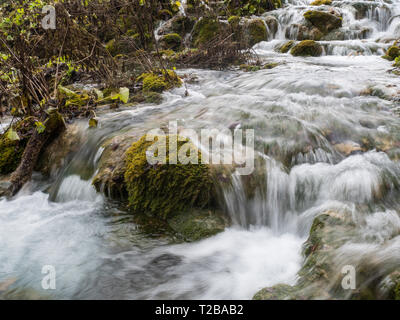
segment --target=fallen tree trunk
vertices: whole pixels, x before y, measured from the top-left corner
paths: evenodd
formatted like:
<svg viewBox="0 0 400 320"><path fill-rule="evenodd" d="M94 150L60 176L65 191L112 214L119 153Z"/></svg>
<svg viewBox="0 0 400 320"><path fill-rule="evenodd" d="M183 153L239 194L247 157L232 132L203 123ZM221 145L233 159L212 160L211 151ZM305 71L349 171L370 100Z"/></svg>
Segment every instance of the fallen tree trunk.
<svg viewBox="0 0 400 320"><path fill-rule="evenodd" d="M32 173L36 164L43 147L49 140L54 138L66 127L62 116L56 109L48 110L48 118L44 121L45 129L43 132L35 131L29 139L25 149L20 163L17 169L11 174L10 181L11 184L9 190L12 195L14 195L21 189L23 185L31 179Z"/></svg>

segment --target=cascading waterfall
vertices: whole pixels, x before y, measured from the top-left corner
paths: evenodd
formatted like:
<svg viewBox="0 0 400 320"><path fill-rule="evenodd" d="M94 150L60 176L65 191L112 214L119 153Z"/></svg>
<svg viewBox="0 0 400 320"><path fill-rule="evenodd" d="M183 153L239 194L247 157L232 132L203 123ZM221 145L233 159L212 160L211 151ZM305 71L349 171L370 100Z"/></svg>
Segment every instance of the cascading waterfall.
<svg viewBox="0 0 400 320"><path fill-rule="evenodd" d="M391 238L399 232L399 193L400 167L396 159L399 144L400 120L391 113L399 104L389 99L400 91L400 80L386 71L391 64L380 57L400 31L400 2L364 1L333 1L332 7L343 14L343 39L321 41L325 56L304 58L278 53L275 48L296 36L296 28L290 25L301 23L304 11L317 8L309 5L311 1L289 0L284 8L266 13L278 19L278 32L268 41L257 44L254 48L263 60L280 63L273 69L247 73L239 71L180 70L184 73L194 73L198 78L198 83L187 84L188 96L182 87L164 93L164 102L158 106L145 105L100 116L99 128L90 131L84 123L80 134L83 138L81 149L48 181L37 178L12 199L0 199L0 283L11 278L15 282L9 291L0 294L7 298L45 298L50 294L41 290L41 266L54 265L59 276L57 290L51 293L53 298L165 298L248 299L259 289L279 283L294 284L302 262L301 247L307 237L313 219L324 210L349 211L364 237L359 243L348 243L338 251L338 261L352 258L357 265L363 252L370 257L392 264L399 263L399 236ZM230 183L224 185L221 200L234 225L222 233L197 243L175 244L167 239L151 238L139 230L129 215L117 204L107 201L92 188L91 180L96 172L104 141L129 130L143 132L177 120L180 126L188 128L230 128L234 122L255 131L256 168L250 176L232 175ZM367 151L362 149L361 140L374 145ZM365 10L356 10L363 5Z"/></svg>

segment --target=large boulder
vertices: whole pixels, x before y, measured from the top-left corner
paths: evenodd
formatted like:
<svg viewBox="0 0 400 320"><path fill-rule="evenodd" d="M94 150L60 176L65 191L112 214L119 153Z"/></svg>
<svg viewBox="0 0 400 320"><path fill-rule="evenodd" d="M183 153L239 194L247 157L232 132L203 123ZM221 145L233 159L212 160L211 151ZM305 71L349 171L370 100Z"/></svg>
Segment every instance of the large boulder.
<svg viewBox="0 0 400 320"><path fill-rule="evenodd" d="M319 40L323 37L323 33L317 28L311 25L296 24L292 24L286 28L285 33L286 38L291 39L295 39L300 41L305 40L314 40L318 41Z"/></svg>
<svg viewBox="0 0 400 320"><path fill-rule="evenodd" d="M261 290L254 295L253 299L262 300L280 299L285 300L334 299L399 299L400 280L398 262L389 260L381 261L374 256L364 252L358 256L344 249L348 243L359 243L365 239L353 219L354 212L350 208L342 210L327 210L316 216L311 226L308 239L303 246L303 254L304 258L302 266L298 274L298 279L295 285L279 284ZM347 270L347 266L354 266L356 274L356 289L345 289L342 285L344 277L343 270ZM400 234L394 226L390 235L389 229L385 234L388 240L393 239Z"/></svg>
<svg viewBox="0 0 400 320"><path fill-rule="evenodd" d="M262 19L251 19L246 25L246 30L245 32L249 46L252 46L259 42L268 40L268 32L265 23Z"/></svg>
<svg viewBox="0 0 400 320"><path fill-rule="evenodd" d="M192 33L192 43L194 47L198 47L206 44L216 38L222 31L226 26L222 23L218 21L218 19L206 17L203 17L195 24Z"/></svg>
<svg viewBox="0 0 400 320"><path fill-rule="evenodd" d="M215 192L211 172L209 166L201 163L201 153L193 146L189 140L172 135L156 137L156 141L146 141L146 137L144 136L132 145L128 150L126 154L126 164L125 181L129 197L129 206L132 212L141 213L145 212L162 219L166 219L172 215L177 213L184 212L191 208L207 208L213 206L215 199ZM162 148L165 152L164 163L160 160L155 164L150 164L148 160L148 151L158 155ZM197 157L197 165L191 162L184 164L176 160L178 156L181 157L182 149L192 157ZM177 146L176 150L169 149L170 139L177 139ZM160 145L159 149L153 151L152 149Z"/></svg>
<svg viewBox="0 0 400 320"><path fill-rule="evenodd" d="M99 161L97 173L92 182L96 190L103 193L107 197L114 199L125 200L128 196L124 179L126 168L125 158L126 152L133 142L137 141L138 137L129 132L123 135L119 135L107 141L103 145L103 151Z"/></svg>
<svg viewBox="0 0 400 320"><path fill-rule="evenodd" d="M342 17L338 16L334 14L322 11L311 10L304 13L304 18L314 26L320 30L323 34L325 34L333 30L341 27L342 25Z"/></svg>
<svg viewBox="0 0 400 320"><path fill-rule="evenodd" d="M297 44L291 49L290 53L295 56L319 56L321 55L323 51L322 47L318 42L311 40L304 40Z"/></svg>
<svg viewBox="0 0 400 320"><path fill-rule="evenodd" d="M46 176L55 176L60 169L64 166L70 155L71 155L78 151L80 147L83 140L83 132L84 128L80 123L76 123L65 126L67 128L47 146L40 155L37 163L35 167L35 170L40 172Z"/></svg>

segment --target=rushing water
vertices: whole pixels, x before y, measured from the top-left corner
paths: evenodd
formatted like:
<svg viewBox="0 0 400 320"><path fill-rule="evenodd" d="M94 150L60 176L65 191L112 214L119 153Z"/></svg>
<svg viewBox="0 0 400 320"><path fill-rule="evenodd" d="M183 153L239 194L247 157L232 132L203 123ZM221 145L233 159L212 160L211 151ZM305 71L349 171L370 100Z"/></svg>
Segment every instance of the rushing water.
<svg viewBox="0 0 400 320"><path fill-rule="evenodd" d="M11 283L1 298L104 298L115 299L184 298L249 299L258 289L278 283L293 284L302 262L301 246L307 237L313 217L327 209L351 211L364 240L357 243L349 243L340 249L339 256L343 259L365 256L400 265L400 229L398 184L400 180L400 167L397 162L400 143L400 119L393 114L400 104L392 99L400 90L400 78L388 72L391 63L379 57L400 31L400 2L367 1L370 7L364 17L357 19L353 1L333 1L335 8L343 14L344 40L324 41L324 56L303 58L277 53L274 49L285 41L286 27L299 22L303 13L310 8L307 1L295 0L282 9L270 13L279 19L278 32L271 41L259 43L254 47L264 61L281 63L276 68L254 72L229 71L181 70L181 74L191 74L196 80L186 84L187 88L178 88L164 94L164 101L160 106L145 105L100 116L100 127L89 131L86 124L81 124L82 148L52 180L44 181L38 174L13 200L0 199L0 283ZM141 133L177 120L180 127L225 129L239 123L243 129L252 128L255 132L255 149L260 160L254 174L253 197L248 198L245 181L239 176L233 175L231 185L225 186L222 199L234 225L221 234L196 243L176 244L173 239L146 235L119 206L104 199L90 185L105 139L129 129ZM41 290L42 268L45 264L55 266L57 274L57 289L52 291ZM386 153L373 149L362 153L360 143L366 139L382 150L391 149ZM359 29L369 28L368 38L360 38ZM387 197L378 197L384 185ZM348 157L337 151L349 148Z"/></svg>

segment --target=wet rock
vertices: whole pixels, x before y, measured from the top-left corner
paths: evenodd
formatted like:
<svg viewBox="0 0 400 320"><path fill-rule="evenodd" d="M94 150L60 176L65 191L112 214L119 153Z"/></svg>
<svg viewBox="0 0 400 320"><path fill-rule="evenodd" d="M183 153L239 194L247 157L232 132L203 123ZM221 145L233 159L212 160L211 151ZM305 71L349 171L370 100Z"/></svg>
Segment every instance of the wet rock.
<svg viewBox="0 0 400 320"><path fill-rule="evenodd" d="M182 213L176 215L168 220L169 226L177 233L187 241L197 241L208 237L213 236L223 231L228 225L228 221L222 212L215 210L204 210L194 209L187 212Z"/></svg>
<svg viewBox="0 0 400 320"><path fill-rule="evenodd" d="M209 166L201 163L201 154L189 140L172 135L163 136L163 140L157 142L157 144L153 141L147 141L145 136L133 144L127 151L125 157L126 166L125 177L125 182L129 197L129 208L134 213L147 213L162 219L167 219L176 213L185 212L191 208L208 208L212 207L215 200L215 189L213 183ZM164 161L151 164L148 161L149 148L154 148L160 144L167 146ZM191 157L197 157L197 164L191 163L183 164L174 160L177 156L178 152L182 152L182 148L186 148ZM177 139L177 149L170 152L169 147L169 141L172 139ZM171 164L169 159L177 164Z"/></svg>
<svg viewBox="0 0 400 320"><path fill-rule="evenodd" d="M10 191L9 191L11 186L12 186L11 182L5 177L0 177L0 197L7 197L12 195Z"/></svg>
<svg viewBox="0 0 400 320"><path fill-rule="evenodd" d="M192 33L192 43L194 47L198 47L205 44L210 41L217 37L227 26L227 25L221 22L217 19L205 17L203 17L195 24Z"/></svg>
<svg viewBox="0 0 400 320"><path fill-rule="evenodd" d="M291 50L290 53L295 56L319 56L321 55L323 50L320 44L312 40L304 40L294 46Z"/></svg>
<svg viewBox="0 0 400 320"><path fill-rule="evenodd" d="M264 20L268 28L269 33L273 36L275 35L278 29L278 19L273 16L268 16L264 18Z"/></svg>
<svg viewBox="0 0 400 320"><path fill-rule="evenodd" d="M90 128L96 128L98 125L98 118L94 117L95 118L91 118L88 123Z"/></svg>
<svg viewBox="0 0 400 320"><path fill-rule="evenodd" d="M175 33L171 33L171 34L164 35L160 40L161 45L163 49L166 49L177 50L181 47L182 43L182 38L179 34Z"/></svg>
<svg viewBox="0 0 400 320"><path fill-rule="evenodd" d="M249 46L252 46L259 42L264 41L268 39L268 32L264 22L262 19L251 19L246 25L246 34L248 41Z"/></svg>
<svg viewBox="0 0 400 320"><path fill-rule="evenodd" d="M399 47L395 45L392 46L387 50L386 55L388 57L392 60L396 59L395 58L400 56L400 47Z"/></svg>
<svg viewBox="0 0 400 320"><path fill-rule="evenodd" d="M323 33L325 34L333 30L341 27L342 25L342 18L334 14L322 11L313 11L311 10L304 13L304 18Z"/></svg>
<svg viewBox="0 0 400 320"><path fill-rule="evenodd" d="M311 26L307 26L300 24L292 24L285 30L286 38L291 39L295 39L300 41L305 40L319 40L322 38L323 34L318 28Z"/></svg>
<svg viewBox="0 0 400 320"><path fill-rule="evenodd" d="M295 44L296 43L292 40L291 40L287 42L279 48L279 51L282 53L287 53Z"/></svg>
<svg viewBox="0 0 400 320"><path fill-rule="evenodd" d="M327 210L315 218L310 229L309 236L303 247L303 251L304 261L302 267L298 273L299 278L297 282L294 286L290 286L282 284L260 290L253 298L259 300L282 299L282 300L295 299L325 299L329 298L336 293L343 297L347 293L343 290L336 292L337 286L340 282L342 275L337 269L334 262L335 261L334 250L345 244L350 235L354 234L354 225L351 221L347 213Z"/></svg>
<svg viewBox="0 0 400 320"><path fill-rule="evenodd" d="M41 154L35 167L35 170L40 172L46 176L55 175L59 169L63 167L70 157L72 155L79 150L81 144L83 140L82 130L84 129L78 124L70 124L72 125L67 125L65 130L61 132L59 136L49 144Z"/></svg>
<svg viewBox="0 0 400 320"><path fill-rule="evenodd" d="M392 300L400 300L400 269L393 272L386 277L382 282L380 287L382 296L384 296L380 298L384 298Z"/></svg>
<svg viewBox="0 0 400 320"><path fill-rule="evenodd" d="M114 199L127 199L127 195L126 186L124 182L124 176L126 169L125 158L127 149L139 138L128 133L127 134L118 136L106 142L103 146L104 150L99 160L98 171L92 182L96 190L103 193L107 197Z"/></svg>
<svg viewBox="0 0 400 320"><path fill-rule="evenodd" d="M362 229L353 221L354 209L348 209L339 210L327 210L315 217L309 232L309 236L303 247L302 251L304 258L303 264L298 274L298 279L295 285L289 286L281 284L260 290L253 299L347 299L359 300L372 299L399 299L400 275L396 261L383 261L372 253L365 252L363 256L356 256L347 251L346 255L342 249L349 243L359 243L364 239ZM351 290L343 288L342 283L344 266L354 266L356 273L356 288ZM394 230L391 234L387 235L386 242L398 236L398 230ZM357 207L361 212L368 209L361 207Z"/></svg>
<svg viewBox="0 0 400 320"><path fill-rule="evenodd" d="M359 144L352 141L344 141L346 142L339 143L334 145L334 148L339 152L347 156L362 152L363 151L360 145Z"/></svg>

